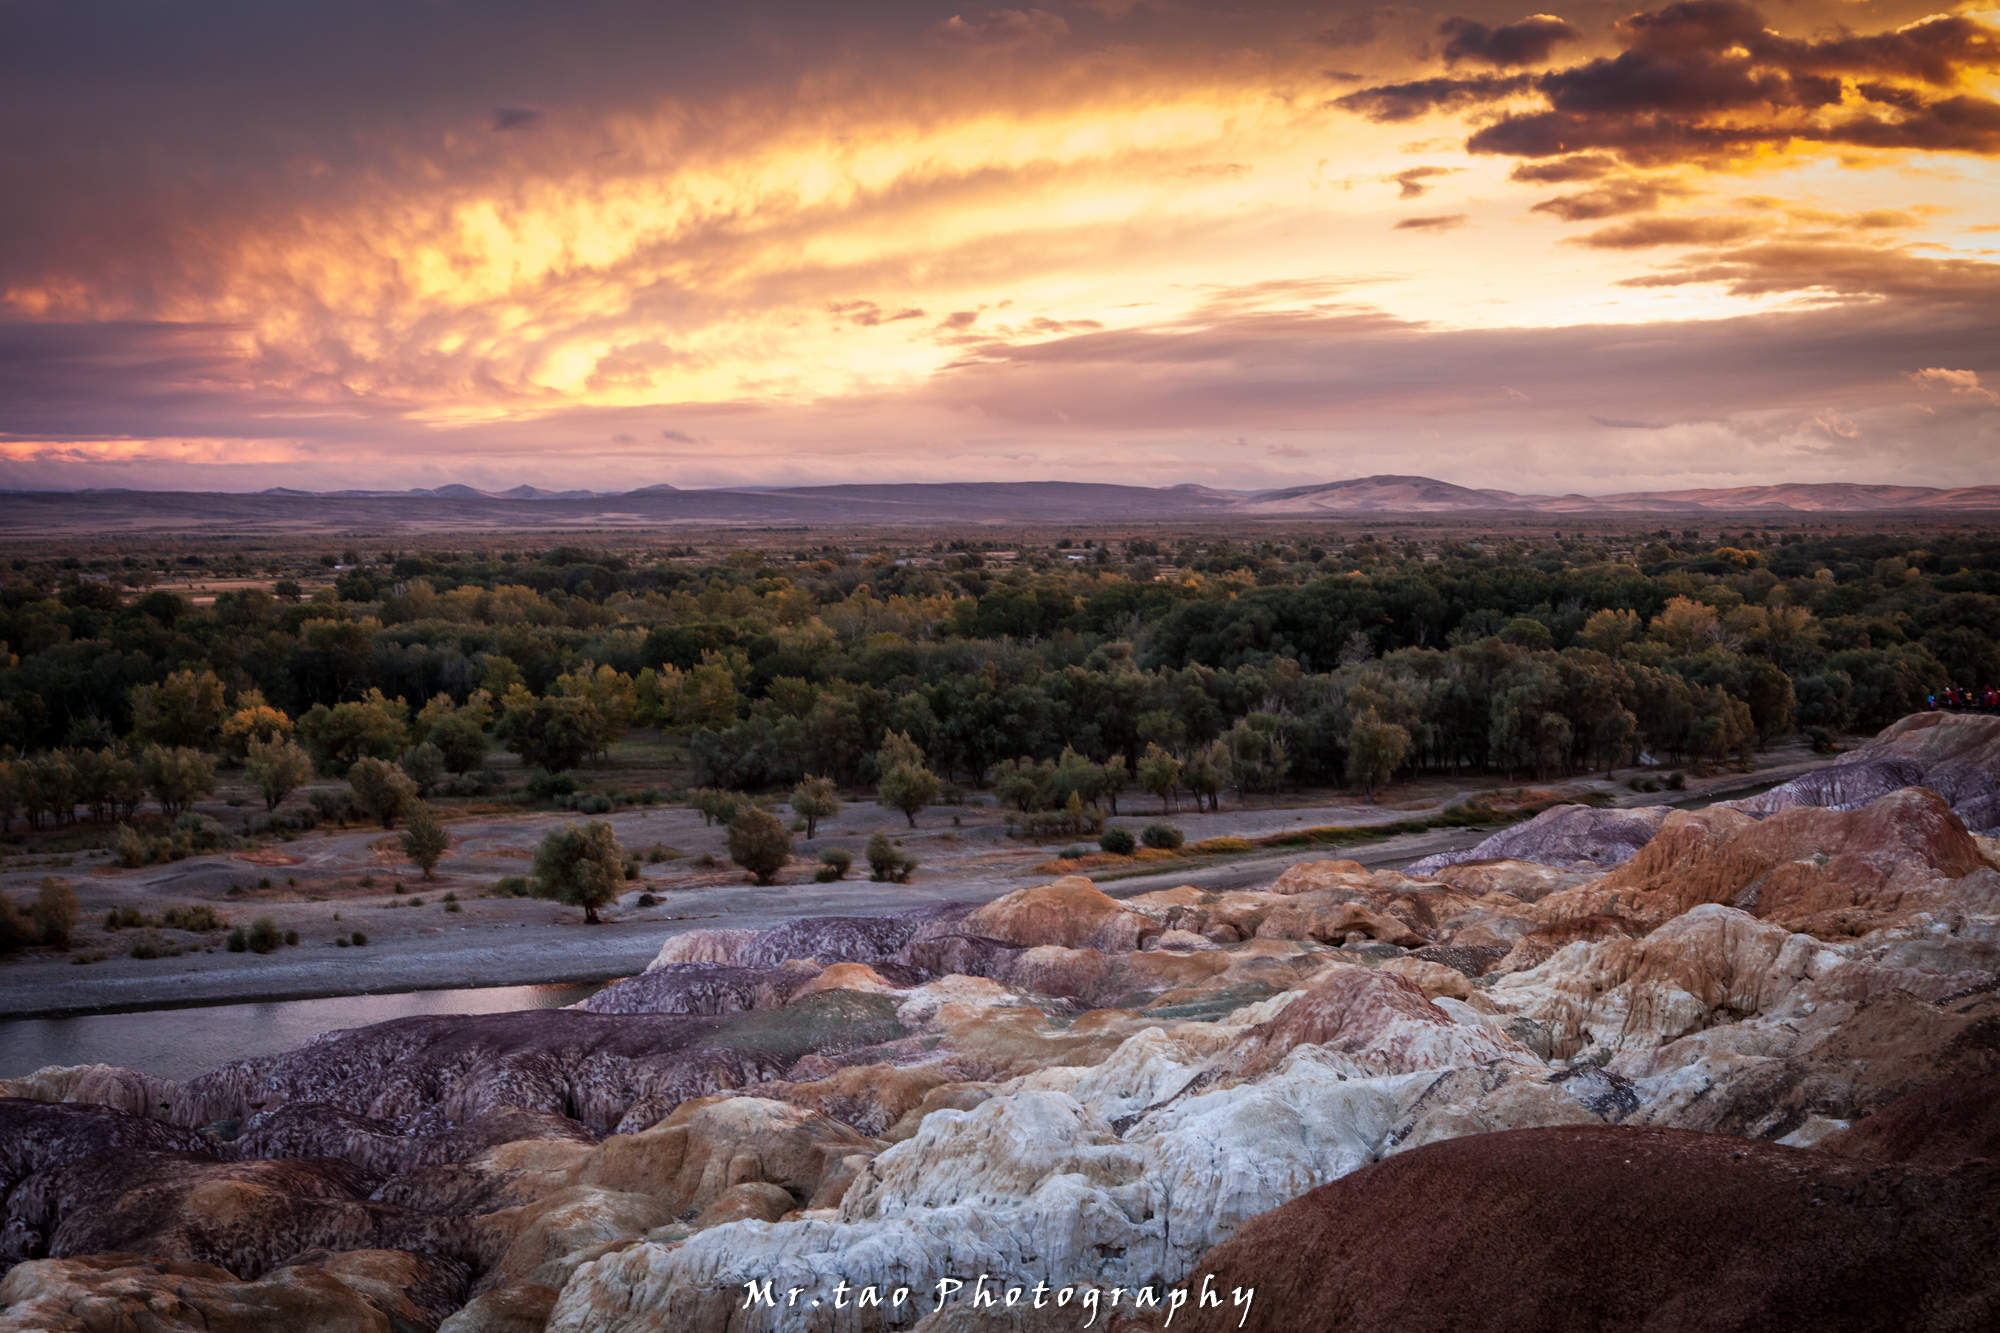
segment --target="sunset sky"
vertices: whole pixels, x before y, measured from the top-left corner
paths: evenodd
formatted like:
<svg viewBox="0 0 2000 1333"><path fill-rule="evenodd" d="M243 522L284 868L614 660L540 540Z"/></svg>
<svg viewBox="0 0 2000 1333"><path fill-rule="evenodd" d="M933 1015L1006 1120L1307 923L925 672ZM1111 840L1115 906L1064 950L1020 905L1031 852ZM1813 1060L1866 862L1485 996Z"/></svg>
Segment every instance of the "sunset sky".
<svg viewBox="0 0 2000 1333"><path fill-rule="evenodd" d="M2000 10L1877 0L1524 7L1086 0L1019 9L889 0L842 4L467 0L0 0L0 488L597 487L1055 478L1255 488L1395 471L1523 491L1589 492L1830 480L1950 485L2000 482Z"/></svg>

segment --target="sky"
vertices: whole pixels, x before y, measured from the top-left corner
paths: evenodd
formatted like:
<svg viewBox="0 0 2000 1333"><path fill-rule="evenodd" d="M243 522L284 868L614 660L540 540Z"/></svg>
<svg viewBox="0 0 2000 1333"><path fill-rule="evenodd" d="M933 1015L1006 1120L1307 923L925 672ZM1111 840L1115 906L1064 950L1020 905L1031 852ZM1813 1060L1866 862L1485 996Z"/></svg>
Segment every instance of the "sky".
<svg viewBox="0 0 2000 1333"><path fill-rule="evenodd" d="M1012 9L900 0L710 5L636 0L0 0L0 488L638 487L1053 479L1257 489L1392 472L1526 492L1591 493L1823 480L1959 486L2000 479L2000 9L1880 0L1694 0L1660 7L1241 3L1089 0Z"/></svg>

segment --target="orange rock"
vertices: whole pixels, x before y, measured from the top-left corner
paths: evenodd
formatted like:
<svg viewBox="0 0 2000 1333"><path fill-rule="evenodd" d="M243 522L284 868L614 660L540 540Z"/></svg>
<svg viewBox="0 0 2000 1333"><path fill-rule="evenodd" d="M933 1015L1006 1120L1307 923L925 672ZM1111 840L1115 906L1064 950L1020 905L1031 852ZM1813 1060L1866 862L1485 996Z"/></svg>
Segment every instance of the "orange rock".
<svg viewBox="0 0 2000 1333"><path fill-rule="evenodd" d="M1705 903L1725 904L1824 938L1863 934L1911 911L1990 906L2000 880L1987 878L1956 888L1950 883L1975 874L1994 876L1968 830L1937 795L1922 788L1904 788L1852 812L1799 806L1758 821L1740 811L1718 808L1670 813L1658 836L1625 865L1592 884L1556 892L1535 905L1536 914L1549 921L1601 913L1626 917L1649 928Z"/></svg>
<svg viewBox="0 0 2000 1333"><path fill-rule="evenodd" d="M1014 891L970 913L959 928L965 932L1025 947L1049 945L1123 952L1139 948L1144 937L1158 933L1158 924L1104 894L1086 877L1068 876L1045 885Z"/></svg>

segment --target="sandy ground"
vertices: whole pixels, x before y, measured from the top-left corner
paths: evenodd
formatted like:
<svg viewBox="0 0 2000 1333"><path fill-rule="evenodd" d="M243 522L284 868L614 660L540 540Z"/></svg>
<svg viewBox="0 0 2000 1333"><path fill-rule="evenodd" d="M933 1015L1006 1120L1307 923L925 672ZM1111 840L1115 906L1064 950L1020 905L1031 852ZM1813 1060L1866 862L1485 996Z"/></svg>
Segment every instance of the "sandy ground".
<svg viewBox="0 0 2000 1333"><path fill-rule="evenodd" d="M20 1017L143 1009L253 999L287 999L442 988L597 981L642 971L667 936L696 927L761 927L806 915L879 915L944 900L983 902L1050 876L1043 868L1061 844L1025 845L1008 837L995 808L933 808L910 830L901 814L852 803L813 840L796 842L793 862L774 887L758 887L726 859L725 831L683 807L640 809L607 816L627 850L643 855L657 845L683 855L649 864L598 926L585 925L579 910L537 900L487 896L499 878L527 873L532 848L548 830L575 816L529 813L468 818L452 824L453 846L430 884L403 858L393 835L376 828L323 831L245 851L132 870L119 869L102 853L78 855L66 869L18 861L0 873L0 887L23 902L44 873L60 873L76 887L84 917L68 956L32 949L0 961L0 1016ZM1484 831L1438 830L1357 844L1350 850L1311 848L1160 865L1152 874L1144 861L1093 872L1107 892L1122 896L1188 883L1221 888L1267 883L1292 863L1342 856L1386 866L1477 843ZM1381 807L1346 801L1228 805L1220 812L1170 816L1191 841L1218 836L1256 837L1309 826L1381 824L1441 809L1455 788L1432 782L1416 799ZM145 961L126 956L135 932L102 929L107 909L126 904L154 916L170 905L208 903L235 925L266 915L301 941L266 955L226 952L221 936L153 932L189 952ZM1562 791L1603 790L1619 804L1697 804L1773 783L1828 762L1796 748L1774 750L1754 774L1725 773L1672 794L1642 795L1600 778L1566 782ZM862 846L878 828L896 836L922 866L909 884L869 883ZM858 874L824 885L811 879L821 849L838 846L853 852ZM1135 830L1161 817L1157 803L1143 796L1114 821ZM339 947L334 941L359 929L368 937L365 947ZM72 959L99 953L108 957L80 967ZM693 864L704 852L717 858L712 869ZM446 910L445 893L456 893L460 911Z"/></svg>

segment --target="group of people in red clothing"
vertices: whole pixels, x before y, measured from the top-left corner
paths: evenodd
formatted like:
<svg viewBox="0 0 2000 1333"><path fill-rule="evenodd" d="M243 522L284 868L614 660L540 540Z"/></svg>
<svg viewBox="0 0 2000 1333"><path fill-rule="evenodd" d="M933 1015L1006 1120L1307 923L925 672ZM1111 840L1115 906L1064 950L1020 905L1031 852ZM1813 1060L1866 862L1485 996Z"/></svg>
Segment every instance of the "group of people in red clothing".
<svg viewBox="0 0 2000 1333"><path fill-rule="evenodd" d="M1991 710L2000 709L2000 687L1989 685L1982 689L1971 687L1963 688L1947 687L1940 693L1933 693L1928 699L1930 709L1974 709Z"/></svg>

